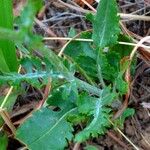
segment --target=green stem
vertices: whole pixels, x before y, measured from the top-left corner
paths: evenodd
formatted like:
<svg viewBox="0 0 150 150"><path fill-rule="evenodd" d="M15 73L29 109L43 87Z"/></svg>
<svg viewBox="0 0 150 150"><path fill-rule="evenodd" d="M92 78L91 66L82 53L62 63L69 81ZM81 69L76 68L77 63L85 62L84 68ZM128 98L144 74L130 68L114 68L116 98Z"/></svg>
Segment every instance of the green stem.
<svg viewBox="0 0 150 150"><path fill-rule="evenodd" d="M74 61L71 57L67 56L66 57L68 60L69 61L73 62L76 66L81 75L83 75L88 82L92 85L95 86L96 84L94 82L87 74L84 70L84 69L81 68L79 64Z"/></svg>
<svg viewBox="0 0 150 150"><path fill-rule="evenodd" d="M75 78L76 83L77 82L79 89L86 91L94 95L99 96L101 95L102 91L102 89L100 89L87 83L88 82L85 82L77 78Z"/></svg>
<svg viewBox="0 0 150 150"><path fill-rule="evenodd" d="M101 69L100 60L100 52L98 52L97 59L97 64L98 76L100 83L101 83L103 88L106 86L104 81L103 78Z"/></svg>
<svg viewBox="0 0 150 150"><path fill-rule="evenodd" d="M35 49L39 50L43 57L47 58L47 60L48 60L52 63L56 70L65 74L65 76L70 83L71 80L75 80L77 83L79 87L79 89L84 90L90 93L95 95L100 96L100 95L102 91L102 90L98 88L95 86L89 84L71 75L70 74L68 70L63 64L58 56L52 51L44 46L44 43L43 45L42 43L37 46L38 45L34 45L34 49ZM2 38L6 39L4 38L10 38L14 36L13 40L16 42L21 42L23 43L24 38L18 33L13 31L7 30L3 30L1 27L0 30L0 39ZM1 35L2 32L3 38Z"/></svg>

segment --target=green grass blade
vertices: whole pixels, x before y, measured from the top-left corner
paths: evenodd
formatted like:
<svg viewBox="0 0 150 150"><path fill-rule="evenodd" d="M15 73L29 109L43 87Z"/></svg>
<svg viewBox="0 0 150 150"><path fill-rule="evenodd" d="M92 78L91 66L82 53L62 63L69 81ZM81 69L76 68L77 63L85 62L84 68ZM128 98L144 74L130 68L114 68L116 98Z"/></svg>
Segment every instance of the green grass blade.
<svg viewBox="0 0 150 150"><path fill-rule="evenodd" d="M13 42L8 40L0 40L0 52L1 50L0 55L1 53L0 58L4 60L5 63L0 63L0 70L3 72L13 71L17 71L18 65L16 54L16 51L15 46ZM13 29L13 18L12 5L12 1L10 0L0 0L0 27L3 27L9 29ZM8 69L9 67L9 71Z"/></svg>

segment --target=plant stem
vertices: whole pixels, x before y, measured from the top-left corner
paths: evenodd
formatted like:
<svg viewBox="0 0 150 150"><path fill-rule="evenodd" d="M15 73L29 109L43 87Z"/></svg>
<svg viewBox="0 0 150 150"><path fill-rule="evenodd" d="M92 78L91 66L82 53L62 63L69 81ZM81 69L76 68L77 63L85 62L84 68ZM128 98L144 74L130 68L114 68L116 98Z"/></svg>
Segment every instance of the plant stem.
<svg viewBox="0 0 150 150"><path fill-rule="evenodd" d="M98 76L99 80L102 85L103 89L105 87L105 83L103 79L101 68L100 59L100 51L98 51L97 58L97 64Z"/></svg>
<svg viewBox="0 0 150 150"><path fill-rule="evenodd" d="M89 84L88 83L81 80L77 78L75 78L76 83L77 82L79 89L84 90L94 95L99 96L101 95L102 91L102 90L96 87Z"/></svg>

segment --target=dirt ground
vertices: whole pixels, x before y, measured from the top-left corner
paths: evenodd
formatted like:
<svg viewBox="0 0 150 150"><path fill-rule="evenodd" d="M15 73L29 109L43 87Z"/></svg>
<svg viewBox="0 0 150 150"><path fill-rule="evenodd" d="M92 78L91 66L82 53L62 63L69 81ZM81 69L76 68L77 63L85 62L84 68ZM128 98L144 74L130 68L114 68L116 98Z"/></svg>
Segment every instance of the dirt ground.
<svg viewBox="0 0 150 150"><path fill-rule="evenodd" d="M135 76L132 77L131 92L129 103L129 107L134 108L135 110L135 115L125 121L124 128L122 131L131 142L141 150L150 150L150 110L149 112L150 104L150 54L144 54L139 50ZM77 32L84 31L92 28L90 22L84 20L86 11L91 9L80 1L67 0L63 2L63 0L45 0L45 5L42 11L37 15L38 20L35 21L35 32L39 33L46 37L48 36L55 37L67 37L70 27L75 28ZM111 130L104 136L86 142L95 146L101 150L122 150L126 149L130 150L135 149L121 134L116 131ZM126 13L142 15L146 14L148 17L150 14L150 0L118 0L119 9L121 13ZM14 113L20 113L20 110L23 115L28 114L36 104L33 99L39 100L41 97L40 92L35 90L31 87L28 87L28 91L29 95L25 95L19 98L14 108ZM150 35L150 22L136 20L122 19L122 22L129 32L131 36L138 40L145 36ZM60 41L47 41L46 43L52 50L58 51L60 47L64 44L64 41L58 40ZM15 15L18 15L20 10L24 4L26 0L16 0L14 4L14 11ZM11 150L16 150L20 144L10 138L10 141L8 149ZM70 146L68 149L78 150L83 149L82 146L84 145L76 145L70 144ZM90 0L89 2L95 9L97 5L94 0ZM16 146L11 147L12 143L16 145ZM16 119L14 116L14 122ZM28 101L25 100L28 99ZM18 116L21 117L21 115Z"/></svg>

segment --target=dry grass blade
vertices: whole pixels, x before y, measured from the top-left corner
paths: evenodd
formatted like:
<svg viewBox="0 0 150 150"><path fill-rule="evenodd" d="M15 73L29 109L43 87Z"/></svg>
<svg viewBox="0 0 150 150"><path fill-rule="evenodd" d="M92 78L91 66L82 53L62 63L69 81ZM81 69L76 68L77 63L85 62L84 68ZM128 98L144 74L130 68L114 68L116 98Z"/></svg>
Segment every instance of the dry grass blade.
<svg viewBox="0 0 150 150"><path fill-rule="evenodd" d="M118 13L118 14L122 19L137 20L150 21L150 17L149 16L137 15L128 14L122 13ZM90 7L90 9L92 9L92 11L77 7L70 4L66 3L61 0L58 0L61 4L71 9L84 13L95 13L96 12L94 8L91 8L92 6L91 5L89 6L89 3L88 5L86 1L86 4Z"/></svg>
<svg viewBox="0 0 150 150"><path fill-rule="evenodd" d="M120 145L124 148L128 150L129 150L128 146L124 143L111 132L109 131L108 130L107 135L110 137Z"/></svg>
<svg viewBox="0 0 150 150"><path fill-rule="evenodd" d="M82 33L85 32L90 31L92 30L87 30L82 32L81 32L77 34L77 35L72 38L70 38L68 42L63 46L58 55L60 57L61 57L65 49L69 43L70 43L75 39Z"/></svg>
<svg viewBox="0 0 150 150"><path fill-rule="evenodd" d="M96 9L89 4L91 3L89 3L85 0L81 0L84 4L90 8L93 12L96 12Z"/></svg>
<svg viewBox="0 0 150 150"><path fill-rule="evenodd" d="M133 147L135 150L141 150L127 137L117 126L115 129L129 142ZM111 120L108 121L111 123L115 128L115 126Z"/></svg>
<svg viewBox="0 0 150 150"><path fill-rule="evenodd" d="M11 121L9 115L5 109L1 109L0 107L0 114L3 119L7 125L11 130L13 134L14 136L16 132L16 129L12 122Z"/></svg>
<svg viewBox="0 0 150 150"><path fill-rule="evenodd" d="M13 90L13 88L15 87L11 86L4 99L1 105L0 106L0 114L3 119L8 126L11 130L14 135L16 130L15 128L12 122L11 122L8 112L4 109L6 108L4 108L7 101L10 95ZM19 74L21 70L21 66L20 64L18 71ZM20 57L22 57L22 54L20 54Z"/></svg>
<svg viewBox="0 0 150 150"><path fill-rule="evenodd" d="M67 41L70 40L68 41L72 40L70 41L76 41L89 42L93 42L93 40L92 39L88 39L76 38L60 37L46 37L42 39L45 40L60 40L58 39ZM119 44L132 46L136 46L137 44L136 43L122 42L120 40ZM150 50L146 50L146 49L150 49L150 46L147 46L143 44L142 43L140 47L147 48L144 50L150 52Z"/></svg>
<svg viewBox="0 0 150 150"><path fill-rule="evenodd" d="M150 147L150 145L149 141L145 138L143 134L141 132L141 135L147 145Z"/></svg>
<svg viewBox="0 0 150 150"><path fill-rule="evenodd" d="M150 21L150 17L149 16L137 15L129 14L119 13L120 17L123 19L136 20Z"/></svg>
<svg viewBox="0 0 150 150"><path fill-rule="evenodd" d="M49 29L46 25L36 18L34 20L36 23L37 24L41 27L40 28L44 30L48 35L53 37L57 37L57 36L53 31ZM64 42L63 41L58 39L58 40L60 43L60 44L64 45Z"/></svg>
<svg viewBox="0 0 150 150"><path fill-rule="evenodd" d="M135 150L139 150L141 149L137 147L125 134L118 128L117 129L117 130L128 142L132 145Z"/></svg>

